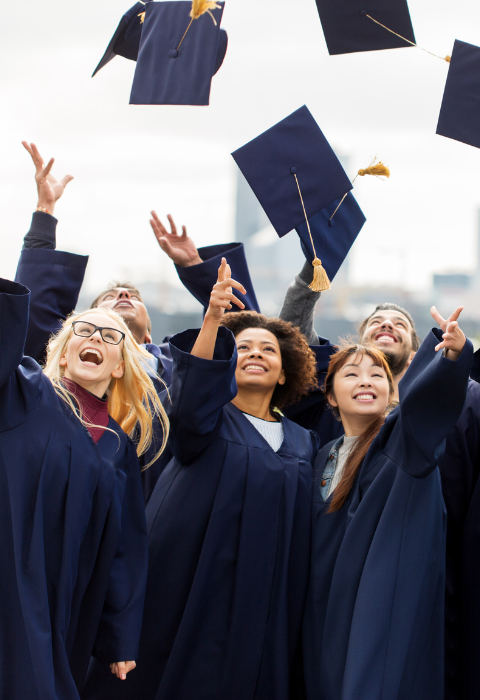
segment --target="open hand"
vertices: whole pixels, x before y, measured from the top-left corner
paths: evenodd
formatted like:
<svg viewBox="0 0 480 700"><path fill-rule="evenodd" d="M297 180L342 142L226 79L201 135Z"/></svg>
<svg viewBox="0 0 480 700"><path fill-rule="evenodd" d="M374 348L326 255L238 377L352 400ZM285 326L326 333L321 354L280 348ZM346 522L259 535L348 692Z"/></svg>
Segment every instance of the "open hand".
<svg viewBox="0 0 480 700"><path fill-rule="evenodd" d="M210 298L209 306L205 315L219 320L227 310L232 309L232 303L242 309L246 307L233 293L233 288L238 290L243 294L247 294L242 284L231 278L231 270L225 258L223 258L218 272L218 279L212 290Z"/></svg>
<svg viewBox="0 0 480 700"><path fill-rule="evenodd" d="M171 215L167 215L170 225L171 230L169 233L160 220L155 211L151 211L152 217L150 221L154 234L161 248L175 264L181 267L186 267L198 264L203 262L192 239L188 237L186 227L182 225L182 234L178 235L176 226Z"/></svg>
<svg viewBox="0 0 480 700"><path fill-rule="evenodd" d="M445 354L449 359L456 360L462 351L466 341L466 336L460 328L457 321L464 307L459 307L445 320L433 305L431 310L431 314L443 332L443 341L436 346L434 350L438 351L445 348Z"/></svg>
<svg viewBox="0 0 480 700"><path fill-rule="evenodd" d="M124 662L118 662L110 664L112 674L116 675L120 680L125 680L128 673L136 667L136 661L126 661Z"/></svg>
<svg viewBox="0 0 480 700"><path fill-rule="evenodd" d="M67 184L74 178L70 175L65 176L59 181L50 173L54 163L53 157L44 167L44 161L34 143L28 144L25 140L21 143L31 156L36 169L35 178L37 184L38 198L37 206L47 209L50 214L53 214L56 203L63 193Z"/></svg>

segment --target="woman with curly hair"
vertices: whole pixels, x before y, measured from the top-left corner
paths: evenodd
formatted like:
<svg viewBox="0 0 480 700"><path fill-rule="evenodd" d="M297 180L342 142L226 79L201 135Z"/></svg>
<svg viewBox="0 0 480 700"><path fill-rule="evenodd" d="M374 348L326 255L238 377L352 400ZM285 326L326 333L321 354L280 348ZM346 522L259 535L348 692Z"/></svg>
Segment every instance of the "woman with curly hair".
<svg viewBox="0 0 480 700"><path fill-rule="evenodd" d="M248 312L224 313L235 305L244 308L230 288L244 292L242 285L231 279L227 263L223 260L201 331L184 332L170 339L174 364L169 414L174 458L159 479L146 510L150 541L148 582L140 651L136 670L123 685L109 675L107 667L95 662L91 669L86 697L153 700L288 700L290 694L306 595L310 552L312 465L319 444L316 436L283 417L279 410L315 387L315 359L301 333L287 322Z"/></svg>
<svg viewBox="0 0 480 700"><path fill-rule="evenodd" d="M445 321L434 308L431 313L444 331L433 329L425 339L399 385L400 404L389 412L395 386L386 356L375 345L346 345L332 356L325 381L325 397L343 425L345 435L322 447L316 459L313 502L312 565L303 632L304 666L308 700L357 700L366 698L406 700L442 700L444 692L443 654L444 648L445 550L446 518L438 465L445 449L445 439L457 422L465 401L473 348L457 324L460 308Z"/></svg>
<svg viewBox="0 0 480 700"><path fill-rule="evenodd" d="M111 311L93 310L67 318L58 334L51 339L44 371L32 358L23 356L28 323L30 291L22 285L0 279L0 533L2 564L0 571L0 697L36 700L78 700L92 654L108 664L122 680L135 665L142 619L147 571L148 544L138 456L151 447L153 415L163 421L166 436L169 424L153 385L141 363L142 352L121 317ZM135 428L139 433L137 450L128 435Z"/></svg>

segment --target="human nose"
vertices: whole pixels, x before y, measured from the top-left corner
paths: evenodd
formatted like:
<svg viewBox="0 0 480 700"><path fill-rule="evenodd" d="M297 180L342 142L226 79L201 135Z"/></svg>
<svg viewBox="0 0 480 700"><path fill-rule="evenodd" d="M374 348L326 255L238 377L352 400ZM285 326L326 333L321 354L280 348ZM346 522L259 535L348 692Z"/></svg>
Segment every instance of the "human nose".
<svg viewBox="0 0 480 700"><path fill-rule="evenodd" d="M370 387L372 384L371 379L369 376L365 376L361 378L360 382L360 386L363 387Z"/></svg>
<svg viewBox="0 0 480 700"><path fill-rule="evenodd" d="M255 356L259 357L263 357L263 354L261 349L259 348L255 348L250 351L250 357L255 357Z"/></svg>
<svg viewBox="0 0 480 700"><path fill-rule="evenodd" d="M90 338L95 340L98 342L102 342L103 340L102 336L101 335L101 331L100 329L96 329Z"/></svg>
<svg viewBox="0 0 480 700"><path fill-rule="evenodd" d="M385 320L382 324L381 328L384 329L384 328L393 329L393 325L391 321L387 320Z"/></svg>
<svg viewBox="0 0 480 700"><path fill-rule="evenodd" d="M118 300L123 299L125 299L130 300L131 298L130 292L127 290L122 290L118 292L117 297Z"/></svg>

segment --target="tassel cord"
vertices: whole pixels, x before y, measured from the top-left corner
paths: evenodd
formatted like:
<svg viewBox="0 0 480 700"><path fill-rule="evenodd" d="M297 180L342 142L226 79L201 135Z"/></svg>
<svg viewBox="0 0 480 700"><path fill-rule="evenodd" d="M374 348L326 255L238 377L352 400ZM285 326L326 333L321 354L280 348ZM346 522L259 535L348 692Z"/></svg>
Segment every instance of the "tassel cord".
<svg viewBox="0 0 480 700"><path fill-rule="evenodd" d="M309 286L309 288L316 292L321 291L325 291L331 288L330 281L321 261L317 256L310 227L301 191L296 173L293 173L295 178L302 206L312 247L314 258L312 264L314 268L314 273L312 282Z"/></svg>
<svg viewBox="0 0 480 700"><path fill-rule="evenodd" d="M210 9L206 9L202 12L196 16L194 16L193 5L192 10L190 14L191 18L190 22L177 48L178 52L194 20L199 18L203 14L208 14L211 18L215 26L217 26L217 22L216 22L215 18ZM217 9L221 6L212 3L212 9Z"/></svg>
<svg viewBox="0 0 480 700"><path fill-rule="evenodd" d="M294 173L294 175L296 182L300 198L307 225L307 227L312 246L313 254L314 254L314 258L317 258L312 235L308 219L305 208L304 203L299 184L298 179L296 173Z"/></svg>
<svg viewBox="0 0 480 700"><path fill-rule="evenodd" d="M367 17L371 20L386 30L413 46L420 49L434 57L438 58L447 62L450 63L451 57L449 56L443 57L433 53L413 42L400 35L387 27L372 17L368 14L363 15Z"/></svg>

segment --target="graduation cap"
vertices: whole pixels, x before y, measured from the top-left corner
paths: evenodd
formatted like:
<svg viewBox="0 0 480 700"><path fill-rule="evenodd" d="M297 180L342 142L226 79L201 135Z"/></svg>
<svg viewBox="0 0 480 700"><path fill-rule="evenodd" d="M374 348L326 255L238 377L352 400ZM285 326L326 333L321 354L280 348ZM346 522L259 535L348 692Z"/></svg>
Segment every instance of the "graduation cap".
<svg viewBox="0 0 480 700"><path fill-rule="evenodd" d="M471 44L456 40L452 54L445 87L436 133L443 136L480 148L480 47Z"/></svg>
<svg viewBox="0 0 480 700"><path fill-rule="evenodd" d="M405 48L416 43L408 7L406 0L316 0L318 10L328 50L330 55L398 48Z"/></svg>
<svg viewBox="0 0 480 700"><path fill-rule="evenodd" d="M124 14L106 50L104 55L93 73L92 77L117 55L136 61L137 59L142 31L143 19L142 14L145 10L145 4L152 1L147 0L144 2L138 2Z"/></svg>
<svg viewBox="0 0 480 700"><path fill-rule="evenodd" d="M227 46L226 33L221 34L220 25L225 3L212 0L193 0L193 3L181 0L160 2L153 1L146 3L135 74L130 99L130 104L208 105L212 78L223 62Z"/></svg>
<svg viewBox="0 0 480 700"><path fill-rule="evenodd" d="M352 185L331 147L306 106L304 106L236 151L232 155L255 194L277 233L281 237L304 223L309 230L309 219L333 202L340 199L352 189ZM329 283L317 253L323 257L322 249L316 250L313 238L309 239L315 252L313 263L315 269L313 287L329 288Z"/></svg>
<svg viewBox="0 0 480 700"><path fill-rule="evenodd" d="M297 233L300 237L302 250L307 260L312 264L316 256L313 249L312 240L315 246L315 251L321 251L322 264L329 280L333 280L366 221L363 213L351 192L348 192L343 201L337 200L326 207L309 219L309 228L306 221L296 228Z"/></svg>

